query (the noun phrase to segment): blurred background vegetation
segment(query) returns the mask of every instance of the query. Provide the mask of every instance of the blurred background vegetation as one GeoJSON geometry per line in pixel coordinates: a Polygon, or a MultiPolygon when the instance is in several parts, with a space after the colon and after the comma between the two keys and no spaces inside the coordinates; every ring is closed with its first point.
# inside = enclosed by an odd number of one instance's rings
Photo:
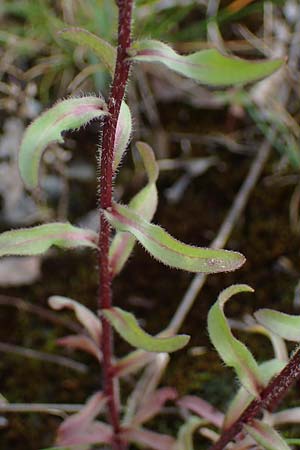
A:
{"type": "MultiPolygon", "coordinates": [[[[215,236],[254,158],[272,135],[272,153],[227,246],[245,253],[248,262],[242,270],[233,274],[210,277],[183,329],[193,335],[192,348],[200,346],[206,357],[194,356],[197,352],[179,352],[174,356],[164,381],[184,394],[195,393],[224,409],[235,388],[235,381],[231,372],[223,368],[208,343],[206,328],[207,310],[221,289],[232,283],[244,282],[255,287],[256,295],[244,305],[232,303],[228,312],[237,319],[265,305],[293,313],[298,312],[300,303],[299,237],[300,179],[299,121],[300,105],[299,70],[300,46],[300,4],[298,0],[275,1],[245,0],[138,0],[135,9],[134,36],[151,37],[172,43],[175,49],[184,53],[213,46],[245,58],[288,57],[287,67],[270,78],[245,89],[237,88],[217,92],[204,88],[161,67],[145,64],[134,67],[128,91],[128,101],[134,117],[135,139],[142,139],[153,145],[161,168],[159,209],[155,219],[182,241],[208,246],[215,236]]],[[[107,96],[110,81],[100,61],[85,48],[63,40],[58,32],[70,26],[85,28],[114,44],[116,37],[117,8],[112,0],[2,0],[0,8],[0,226],[2,230],[55,219],[68,220],[97,229],[98,220],[96,190],[96,148],[98,144],[98,125],[94,123],[79,132],[67,133],[65,145],[53,145],[45,155],[43,191],[31,194],[24,189],[18,175],[17,152],[24,128],[42,110],[62,97],[95,91],[107,96]]],[[[7,259],[0,262],[0,372],[0,391],[10,403],[54,402],[82,402],[100,385],[98,367],[85,355],[68,352],[55,346],[65,327],[74,326],[68,316],[49,315],[46,298],[53,294],[67,295],[81,301],[95,310],[97,290],[96,255],[53,253],[44,258],[7,259]],[[81,365],[63,363],[59,355],[81,365]]],[[[140,249],[136,249],[124,272],[117,280],[114,288],[116,303],[133,309],[147,330],[155,332],[167,324],[190,283],[190,275],[169,270],[152,260],[140,249]]],[[[34,450],[51,445],[59,418],[34,414],[10,414],[0,417],[0,450],[9,448],[34,450]]],[[[116,183],[116,196],[127,201],[144,182],[143,174],[134,153],[130,152],[116,183]]],[[[261,361],[271,354],[264,337],[254,337],[241,333],[242,337],[261,361]]],[[[162,431],[175,432],[175,421],[165,419],[153,425],[162,431]]],[[[294,391],[286,401],[291,405],[299,404],[299,392],[294,391]]],[[[291,437],[300,435],[296,427],[285,432],[291,437]]],[[[117,353],[122,355],[123,345],[117,341],[117,353]]],[[[195,448],[205,448],[205,441],[195,448]]],[[[135,381],[128,379],[128,387],[135,381]]]]}

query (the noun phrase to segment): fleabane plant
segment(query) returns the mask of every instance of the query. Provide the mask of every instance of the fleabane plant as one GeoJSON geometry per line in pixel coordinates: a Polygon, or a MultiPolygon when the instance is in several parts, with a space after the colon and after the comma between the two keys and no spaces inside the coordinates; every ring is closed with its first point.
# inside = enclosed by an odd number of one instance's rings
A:
{"type": "MultiPolygon", "coordinates": [[[[233,86],[255,81],[271,74],[283,65],[283,60],[248,61],[222,54],[216,49],[202,51],[189,55],[180,55],[165,43],[153,40],[134,41],[132,37],[132,0],[118,0],[119,18],[117,48],[85,30],[74,28],[61,31],[61,36],[74,43],[87,46],[103,63],[112,77],[111,91],[106,101],[100,96],[85,96],[77,98],[69,98],[59,102],[35,120],[25,132],[19,155],[20,173],[27,188],[31,190],[38,188],[40,168],[43,152],[50,143],[63,141],[62,132],[79,128],[94,120],[98,120],[101,145],[99,153],[99,213],[100,231],[98,235],[89,230],[79,228],[67,223],[53,223],[20,230],[8,231],[0,236],[0,255],[35,255],[45,252],[52,246],[64,248],[88,247],[97,250],[99,257],[99,301],[97,307],[100,312],[98,317],[77,302],[63,297],[52,297],[49,304],[55,309],[69,308],[73,310],[84,329],[81,335],[68,336],[60,341],[71,348],[80,348],[94,355],[103,367],[103,390],[93,395],[80,412],[66,419],[59,428],[57,444],[61,446],[105,444],[116,450],[125,450],[130,442],[160,450],[176,449],[184,450],[183,444],[187,431],[195,428],[199,421],[193,420],[180,433],[177,441],[170,437],[146,430],[142,425],[154,416],[165,402],[176,397],[176,393],[168,388],[156,390],[145,407],[136,408],[134,414],[127,413],[121,421],[118,394],[118,382],[122,376],[150,364],[155,353],[164,354],[173,352],[185,346],[189,340],[189,335],[176,335],[169,329],[162,330],[157,336],[151,336],[142,329],[132,313],[112,305],[111,286],[114,276],[120,273],[137,242],[141,244],[152,257],[169,267],[199,273],[215,273],[235,270],[242,266],[245,260],[244,256],[237,252],[196,247],[180,242],[152,221],[157,205],[157,192],[156,183],[159,173],[153,150],[146,143],[140,142],[135,145],[144,165],[148,180],[143,189],[134,196],[128,205],[119,204],[113,198],[113,180],[130,142],[132,131],[132,119],[130,110],[125,101],[125,92],[131,66],[143,61],[162,64],[183,76],[208,86],[233,86]],[[112,347],[112,329],[136,349],[119,360],[114,357],[112,347]],[[105,408],[107,412],[108,423],[101,422],[95,418],[105,408]],[[116,232],[112,238],[112,228],[116,232]]],[[[246,388],[254,395],[261,389],[260,370],[245,349],[237,348],[236,342],[231,350],[229,338],[227,364],[236,366],[237,373],[245,373],[242,378],[246,388]],[[234,347],[239,355],[237,364],[234,353],[234,347]],[[245,360],[249,363],[247,371],[245,360]]],[[[223,299],[211,313],[211,320],[217,320],[224,329],[224,319],[222,312],[223,299]]],[[[212,339],[218,341],[218,335],[211,331],[212,339]]]]}

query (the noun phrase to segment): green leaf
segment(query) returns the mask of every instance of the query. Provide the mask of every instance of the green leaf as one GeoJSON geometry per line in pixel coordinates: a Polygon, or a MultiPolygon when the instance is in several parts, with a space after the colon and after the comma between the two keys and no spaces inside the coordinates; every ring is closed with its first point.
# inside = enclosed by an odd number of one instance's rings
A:
{"type": "Polygon", "coordinates": [[[116,50],[111,44],[90,32],[84,29],[77,27],[72,27],[61,31],[59,34],[62,38],[75,43],[86,46],[95,54],[99,57],[109,71],[113,77],[115,67],[116,55],[116,50]]]}
{"type": "Polygon", "coordinates": [[[166,352],[168,353],[176,351],[187,345],[190,338],[188,335],[180,335],[168,337],[154,337],[145,332],[140,328],[136,319],[133,314],[127,312],[119,308],[115,307],[109,309],[105,309],[102,311],[105,317],[111,324],[117,332],[121,335],[123,339],[134,347],[151,352],[166,352]]]}
{"type": "Polygon", "coordinates": [[[115,141],[114,150],[114,156],[113,169],[115,172],[119,165],[128,145],[131,136],[132,128],[132,119],[130,110],[126,103],[123,101],[121,105],[120,111],[117,124],[115,141]]]}
{"type": "Polygon", "coordinates": [[[193,441],[193,434],[199,427],[200,426],[206,423],[207,423],[206,420],[199,419],[198,417],[192,416],[187,420],[185,424],[180,427],[177,440],[175,445],[175,449],[173,450],[194,450],[193,441]]]}
{"type": "Polygon", "coordinates": [[[259,368],[253,356],[246,346],[234,337],[228,324],[225,316],[223,310],[225,303],[234,295],[241,292],[253,292],[253,289],[247,285],[233,285],[221,292],[216,303],[210,309],[208,317],[208,325],[209,337],[220,356],[226,365],[234,368],[242,385],[254,396],[258,396],[263,383],[259,368]]]}
{"type": "MultiPolygon", "coordinates": [[[[155,155],[152,149],[147,143],[140,141],[136,142],[136,147],[142,159],[147,175],[149,180],[149,184],[153,184],[157,181],[159,174],[159,168],[157,163],[155,159],[155,155]]],[[[142,205],[143,201],[142,199],[137,199],[141,196],[138,195],[132,204],[136,207],[138,203],[142,205]]]]}
{"type": "Polygon", "coordinates": [[[254,314],[256,318],[261,324],[274,333],[287,340],[299,342],[300,340],[300,316],[290,315],[270,309],[260,309],[254,314]]]}
{"type": "Polygon", "coordinates": [[[244,428],[254,440],[266,450],[291,450],[291,449],[282,437],[271,426],[266,423],[256,420],[252,420],[251,425],[244,425],[244,428]]]}
{"type": "Polygon", "coordinates": [[[171,236],[159,226],[149,223],[136,213],[130,208],[114,203],[111,209],[104,211],[106,217],[109,221],[116,229],[133,234],[150,254],[160,261],[169,266],[193,272],[212,273],[231,271],[240,267],[245,261],[244,256],[239,253],[223,250],[219,250],[204,248],[199,248],[182,243],[171,236]]]}
{"type": "Polygon", "coordinates": [[[149,62],[162,63],[172,70],[206,85],[215,86],[224,86],[249,83],[260,79],[270,75],[282,66],[284,61],[280,59],[269,60],[265,61],[250,61],[230,56],[225,56],[215,49],[210,49],[201,51],[185,56],[180,55],[167,45],[159,41],[153,40],[143,40],[135,43],[130,50],[130,55],[132,60],[149,62]]]}
{"type": "MultiPolygon", "coordinates": [[[[144,219],[150,221],[153,217],[157,207],[158,197],[156,185],[156,181],[159,173],[158,166],[155,160],[154,152],[148,144],[141,142],[137,142],[136,146],[142,158],[148,178],[148,182],[146,186],[133,197],[128,206],[137,213],[141,215],[144,219]]],[[[136,239],[132,234],[121,232],[117,232],[111,244],[110,251],[110,265],[113,276],[117,275],[121,271],[129,257],[135,245],[136,239]]]]}
{"type": "Polygon", "coordinates": [[[63,142],[62,132],[68,130],[73,130],[88,123],[93,119],[98,118],[107,114],[106,104],[103,99],[96,97],[89,96],[80,98],[71,98],[60,102],[45,112],[35,120],[31,124],[26,130],[21,145],[19,155],[19,165],[20,173],[27,187],[32,189],[36,187],[38,183],[38,173],[41,156],[47,145],[53,142],[63,142]]]}
{"type": "Polygon", "coordinates": [[[97,234],[90,230],[83,229],[73,226],[68,223],[51,223],[30,228],[8,231],[0,234],[0,256],[25,255],[36,255],[44,253],[52,246],[64,248],[74,248],[83,246],[88,247],[97,248],[97,234]]]}

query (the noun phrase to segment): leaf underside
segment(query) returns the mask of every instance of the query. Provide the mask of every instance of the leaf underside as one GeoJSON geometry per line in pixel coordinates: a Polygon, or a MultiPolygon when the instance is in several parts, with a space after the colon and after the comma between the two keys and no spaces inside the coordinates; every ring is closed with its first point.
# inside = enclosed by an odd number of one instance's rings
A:
{"type": "Polygon", "coordinates": [[[32,122],[25,132],[21,144],[19,154],[19,168],[21,176],[25,184],[28,188],[33,189],[38,186],[38,180],[39,166],[43,151],[51,143],[56,142],[63,143],[62,131],[73,130],[85,125],[95,118],[99,118],[107,114],[107,110],[106,105],[103,99],[96,97],[88,96],[90,97],[72,98],[61,101],[45,112],[32,122]]]}
{"type": "Polygon", "coordinates": [[[0,256],[7,256],[38,255],[44,253],[52,246],[69,249],[83,246],[88,247],[96,248],[97,235],[92,231],[79,228],[67,223],[51,223],[30,228],[8,231],[0,234],[0,256]]]}

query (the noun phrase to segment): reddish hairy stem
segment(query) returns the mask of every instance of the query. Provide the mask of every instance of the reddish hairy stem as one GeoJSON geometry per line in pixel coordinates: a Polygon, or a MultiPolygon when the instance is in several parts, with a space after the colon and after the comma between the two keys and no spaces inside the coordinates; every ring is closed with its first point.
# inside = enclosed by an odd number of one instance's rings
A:
{"type": "Polygon", "coordinates": [[[227,429],[223,431],[223,433],[219,439],[209,450],[223,450],[230,441],[231,441],[241,432],[244,425],[249,423],[264,410],[271,412],[274,411],[280,402],[285,396],[289,390],[300,377],[300,350],[299,348],[289,362],[279,374],[271,380],[269,384],[260,392],[260,399],[254,399],[237,420],[227,429]]]}
{"type": "MultiPolygon", "coordinates": [[[[132,0],[118,0],[119,11],[118,44],[116,66],[108,103],[108,108],[109,116],[106,117],[103,128],[101,159],[100,198],[100,207],[101,211],[111,207],[112,203],[113,179],[113,169],[114,147],[117,123],[121,105],[124,96],[129,73],[130,63],[127,59],[127,51],[131,44],[131,36],[132,0]]],[[[104,391],[108,398],[109,419],[114,431],[114,438],[113,447],[117,450],[123,450],[126,446],[122,442],[119,436],[120,430],[118,395],[112,372],[112,355],[113,351],[112,332],[111,327],[105,318],[101,316],[103,330],[102,339],[103,367],[103,377],[104,391]]],[[[100,217],[99,252],[99,305],[100,309],[112,307],[111,281],[111,275],[109,265],[110,226],[101,212],[100,217]]]]}

